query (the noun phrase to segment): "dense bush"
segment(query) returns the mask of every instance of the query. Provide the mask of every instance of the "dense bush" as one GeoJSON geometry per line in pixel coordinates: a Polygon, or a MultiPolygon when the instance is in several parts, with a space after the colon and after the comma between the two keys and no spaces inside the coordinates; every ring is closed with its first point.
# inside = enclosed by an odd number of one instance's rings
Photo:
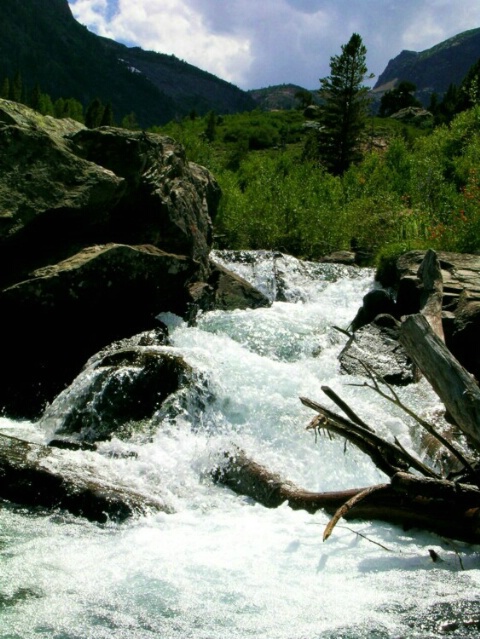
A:
{"type": "Polygon", "coordinates": [[[438,249],[475,252],[480,250],[480,105],[458,115],[452,122],[420,135],[395,122],[381,133],[387,145],[366,144],[363,161],[350,167],[340,178],[329,174],[302,151],[308,133],[302,129],[303,119],[298,111],[226,116],[218,122],[215,143],[208,143],[202,133],[205,128],[205,120],[173,124],[166,130],[185,145],[189,158],[207,166],[214,172],[221,185],[223,196],[215,230],[219,245],[232,248],[255,248],[276,249],[315,259],[335,249],[348,249],[353,243],[374,261],[385,261],[392,255],[410,249],[432,247],[438,249]],[[264,142],[250,143],[251,136],[264,142]]]}

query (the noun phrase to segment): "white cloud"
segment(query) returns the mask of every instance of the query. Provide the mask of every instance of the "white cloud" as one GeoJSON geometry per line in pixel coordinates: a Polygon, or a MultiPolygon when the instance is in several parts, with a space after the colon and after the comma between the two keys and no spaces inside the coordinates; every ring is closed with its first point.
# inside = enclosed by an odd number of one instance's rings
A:
{"type": "Polygon", "coordinates": [[[117,10],[109,21],[106,20],[107,6],[106,0],[77,0],[71,3],[72,11],[78,20],[101,35],[123,42],[139,45],[144,49],[175,55],[226,80],[238,83],[242,82],[252,61],[250,42],[247,36],[225,35],[211,31],[201,13],[193,8],[192,3],[185,0],[144,0],[133,2],[129,0],[118,0],[117,10]]]}
{"type": "Polygon", "coordinates": [[[368,69],[378,75],[384,70],[389,60],[405,49],[422,51],[462,31],[480,26],[480,4],[467,0],[136,0],[69,0],[75,17],[93,31],[121,42],[176,56],[244,88],[253,88],[290,82],[312,89],[319,87],[318,79],[329,74],[330,57],[339,53],[342,44],[346,43],[354,31],[360,34],[367,48],[368,69]]]}

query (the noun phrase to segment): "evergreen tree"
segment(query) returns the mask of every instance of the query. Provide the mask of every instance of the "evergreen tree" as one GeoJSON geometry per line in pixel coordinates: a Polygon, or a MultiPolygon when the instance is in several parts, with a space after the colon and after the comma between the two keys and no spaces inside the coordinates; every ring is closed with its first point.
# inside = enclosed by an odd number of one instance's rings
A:
{"type": "Polygon", "coordinates": [[[55,116],[55,112],[54,105],[51,98],[49,94],[42,93],[40,99],[40,106],[39,111],[42,115],[46,115],[55,116]]]}
{"type": "Polygon", "coordinates": [[[65,116],[73,119],[81,123],[84,123],[84,119],[83,108],[82,104],[74,98],[68,98],[65,102],[65,116]]]}
{"type": "Polygon", "coordinates": [[[23,98],[23,83],[21,75],[19,71],[17,71],[13,80],[10,84],[10,100],[17,102],[22,102],[23,98]]]}
{"type": "Polygon", "coordinates": [[[125,129],[132,130],[139,130],[140,126],[139,127],[138,121],[134,112],[131,112],[123,117],[121,121],[121,125],[120,126],[125,129]]]}
{"type": "Polygon", "coordinates": [[[114,119],[113,110],[110,102],[105,106],[104,110],[100,124],[100,126],[114,126],[114,119]]]}
{"type": "Polygon", "coordinates": [[[5,77],[2,84],[0,92],[0,97],[4,99],[10,99],[10,79],[7,77],[5,77]]]}
{"type": "Polygon", "coordinates": [[[205,137],[209,142],[213,142],[216,136],[216,116],[214,111],[210,111],[206,117],[206,122],[205,137]]]}
{"type": "Polygon", "coordinates": [[[29,106],[33,109],[37,111],[40,111],[41,96],[41,91],[40,87],[38,83],[36,83],[30,94],[29,106]]]}
{"type": "Polygon", "coordinates": [[[87,107],[85,114],[85,125],[89,128],[95,128],[100,126],[103,118],[105,107],[101,102],[99,98],[95,98],[87,107]]]}
{"type": "Polygon", "coordinates": [[[388,117],[401,110],[402,109],[410,107],[421,107],[422,105],[420,101],[415,98],[413,94],[416,90],[416,85],[408,81],[401,81],[397,87],[387,92],[382,96],[380,104],[379,113],[379,117],[388,117]]]}
{"type": "Polygon", "coordinates": [[[319,92],[323,102],[320,117],[322,127],[319,132],[319,150],[321,162],[334,174],[343,174],[350,164],[360,158],[359,149],[359,142],[366,125],[370,101],[368,97],[368,87],[362,85],[367,75],[366,56],[366,49],[359,34],[354,33],[347,44],[343,45],[341,55],[333,56],[330,61],[331,75],[320,80],[321,86],[319,92]]]}

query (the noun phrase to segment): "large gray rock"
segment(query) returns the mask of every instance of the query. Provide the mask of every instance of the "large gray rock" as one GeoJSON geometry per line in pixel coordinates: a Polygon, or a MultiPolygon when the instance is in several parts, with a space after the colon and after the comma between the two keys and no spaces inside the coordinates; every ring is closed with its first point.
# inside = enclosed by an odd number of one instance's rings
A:
{"type": "Polygon", "coordinates": [[[158,326],[157,314],[168,310],[181,315],[187,312],[190,297],[184,283],[197,268],[192,259],[168,254],[153,246],[132,246],[109,244],[87,248],[59,264],[36,270],[30,279],[8,287],[0,293],[0,306],[3,316],[4,343],[2,349],[3,364],[9,372],[0,389],[0,398],[10,414],[31,417],[40,411],[46,398],[50,401],[78,372],[89,357],[111,342],[158,326]]]}
{"type": "Polygon", "coordinates": [[[92,358],[71,386],[58,396],[42,417],[42,426],[58,441],[59,437],[77,441],[96,442],[110,438],[114,434],[120,437],[128,437],[138,431],[148,431],[147,427],[155,413],[161,409],[164,402],[179,390],[194,385],[194,372],[181,356],[170,349],[156,345],[145,346],[119,343],[92,358]]]}
{"type": "Polygon", "coordinates": [[[406,385],[418,381],[418,372],[412,361],[408,356],[398,340],[399,334],[399,325],[391,315],[378,315],[375,320],[359,328],[348,342],[340,354],[339,359],[342,372],[353,375],[362,376],[367,375],[364,364],[391,385],[406,385]]]}
{"type": "MultiPolygon", "coordinates": [[[[443,283],[442,321],[446,344],[453,354],[465,368],[480,381],[480,256],[477,255],[438,251],[437,256],[440,264],[443,283]]],[[[396,264],[397,292],[397,315],[401,316],[419,312],[422,294],[422,288],[418,275],[418,270],[425,255],[425,251],[410,251],[399,258],[396,264]]]]}
{"type": "Polygon", "coordinates": [[[88,245],[112,242],[130,244],[151,244],[169,252],[188,256],[196,260],[199,280],[208,274],[208,257],[212,240],[211,226],[220,195],[218,184],[206,169],[187,162],[183,148],[169,137],[111,128],[90,130],[71,120],[59,120],[38,114],[22,105],[0,100],[0,266],[0,280],[4,285],[24,278],[31,270],[66,258],[88,245]]]}
{"type": "MultiPolygon", "coordinates": [[[[223,282],[214,276],[209,258],[212,239],[212,225],[221,191],[209,171],[186,160],[184,149],[169,137],[106,127],[91,131],[73,120],[45,117],[22,105],[0,99],[0,311],[2,318],[2,365],[7,374],[0,388],[0,411],[17,418],[37,418],[45,405],[70,383],[90,356],[114,341],[158,326],[156,315],[167,310],[190,319],[196,308],[212,308],[225,297],[215,287],[223,282]]],[[[246,287],[235,299],[242,307],[251,303],[246,287]]]]}

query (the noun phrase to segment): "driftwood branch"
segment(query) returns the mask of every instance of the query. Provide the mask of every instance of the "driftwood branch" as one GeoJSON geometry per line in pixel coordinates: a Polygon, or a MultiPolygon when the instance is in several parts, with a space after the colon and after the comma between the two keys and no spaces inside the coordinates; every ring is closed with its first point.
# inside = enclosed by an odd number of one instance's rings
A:
{"type": "Polygon", "coordinates": [[[401,401],[393,387],[389,384],[369,366],[363,362],[361,363],[365,370],[371,381],[371,384],[365,383],[362,386],[372,389],[385,399],[400,408],[420,425],[431,435],[441,443],[450,453],[454,457],[473,475],[474,471],[470,463],[460,450],[439,433],[429,422],[425,420],[401,401]],[[381,388],[381,384],[385,385],[389,391],[390,395],[381,388]]]}
{"type": "Polygon", "coordinates": [[[358,505],[362,501],[366,499],[375,493],[388,491],[390,485],[386,484],[380,484],[380,485],[369,487],[359,492],[342,505],[336,512],[324,530],[323,541],[326,541],[331,535],[335,526],[341,518],[346,516],[351,509],[358,505]]]}
{"type": "Polygon", "coordinates": [[[330,387],[323,385],[321,389],[346,415],[351,421],[361,426],[371,432],[375,431],[359,417],[347,403],[338,396],[330,387]]]}
{"type": "Polygon", "coordinates": [[[417,460],[405,450],[358,425],[343,417],[334,413],[324,406],[310,399],[301,396],[300,400],[303,404],[319,413],[318,417],[310,423],[309,428],[325,429],[343,437],[352,443],[370,457],[374,464],[389,477],[402,470],[414,469],[424,474],[435,477],[436,473],[417,460]]]}

